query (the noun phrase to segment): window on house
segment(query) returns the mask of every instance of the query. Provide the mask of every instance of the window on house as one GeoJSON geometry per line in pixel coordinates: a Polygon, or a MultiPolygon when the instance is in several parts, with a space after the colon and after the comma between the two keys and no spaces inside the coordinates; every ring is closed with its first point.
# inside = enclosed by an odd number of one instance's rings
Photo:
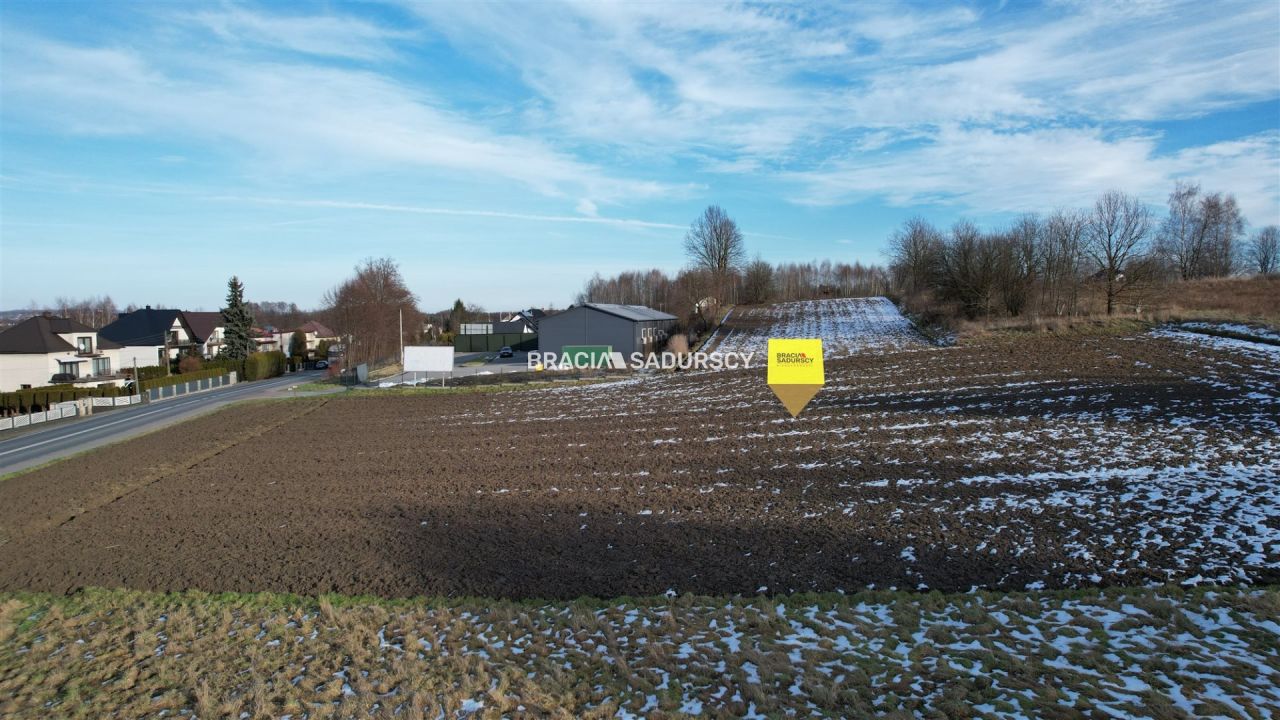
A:
{"type": "Polygon", "coordinates": [[[171,345],[177,345],[179,342],[178,337],[178,333],[176,330],[172,330],[169,332],[169,336],[168,343],[171,345]]]}
{"type": "Polygon", "coordinates": [[[102,357],[104,358],[95,358],[93,361],[93,375],[107,375],[111,374],[111,367],[110,358],[102,357]]]}
{"type": "Polygon", "coordinates": [[[91,354],[93,351],[93,341],[92,337],[87,336],[77,337],[77,343],[78,351],[83,354],[91,354]]]}
{"type": "Polygon", "coordinates": [[[65,362],[59,361],[58,365],[59,367],[58,374],[69,374],[77,378],[79,375],[78,371],[79,363],[75,362],[65,362]]]}

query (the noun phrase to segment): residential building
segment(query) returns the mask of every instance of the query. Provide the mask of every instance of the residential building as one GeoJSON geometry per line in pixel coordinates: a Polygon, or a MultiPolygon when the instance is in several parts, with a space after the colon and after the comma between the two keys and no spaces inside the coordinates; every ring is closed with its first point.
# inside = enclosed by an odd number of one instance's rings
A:
{"type": "Polygon", "coordinates": [[[167,360],[176,359],[202,347],[204,338],[198,340],[182,311],[174,309],[155,309],[147,307],[128,313],[122,313],[116,321],[102,328],[99,332],[103,338],[113,341],[121,347],[120,361],[126,367],[132,367],[135,363],[139,367],[165,365],[167,360]]]}
{"type": "Polygon", "coordinates": [[[67,318],[36,315],[0,332],[0,391],[11,391],[54,384],[73,384],[86,387],[123,384],[123,377],[120,373],[120,346],[110,340],[100,337],[99,332],[88,326],[67,318]]]}
{"type": "Polygon", "coordinates": [[[215,357],[221,352],[225,337],[225,321],[222,312],[188,311],[182,311],[192,332],[193,338],[199,345],[199,351],[203,358],[210,359],[215,357]]]}

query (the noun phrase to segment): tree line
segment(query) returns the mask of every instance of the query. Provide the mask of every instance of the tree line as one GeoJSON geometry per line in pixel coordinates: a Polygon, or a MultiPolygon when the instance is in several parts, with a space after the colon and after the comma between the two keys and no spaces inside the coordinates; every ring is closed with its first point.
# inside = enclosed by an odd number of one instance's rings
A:
{"type": "Polygon", "coordinates": [[[985,232],[967,220],[959,220],[944,232],[918,216],[907,221],[889,238],[890,274],[894,291],[911,309],[947,307],[968,318],[998,315],[1072,315],[1087,311],[1082,302],[1087,290],[1096,291],[1109,315],[1124,306],[1139,310],[1155,288],[1171,280],[1227,276],[1243,272],[1270,274],[1277,272],[1277,227],[1267,226],[1246,239],[1244,218],[1233,195],[1202,192],[1198,185],[1179,182],[1168,197],[1169,213],[1159,222],[1137,197],[1115,190],[1103,193],[1089,209],[1058,209],[1046,215],[1025,214],[1005,228],[985,232]]]}
{"type": "Polygon", "coordinates": [[[855,297],[881,295],[890,291],[890,275],[880,266],[834,262],[828,260],[771,264],[758,255],[748,262],[744,236],[736,223],[720,206],[712,205],[693,221],[683,240],[683,249],[688,265],[672,276],[659,269],[623,272],[607,278],[597,273],[586,282],[575,301],[644,305],[672,314],[682,319],[705,314],[723,304],[736,303],[756,304],[835,297],[855,297]]]}

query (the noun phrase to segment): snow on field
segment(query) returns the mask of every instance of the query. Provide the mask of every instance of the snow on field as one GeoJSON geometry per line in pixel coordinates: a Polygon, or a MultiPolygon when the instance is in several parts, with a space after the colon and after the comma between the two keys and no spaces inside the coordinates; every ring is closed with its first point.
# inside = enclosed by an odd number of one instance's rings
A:
{"type": "MultiPolygon", "coordinates": [[[[1248,354],[1270,356],[1280,359],[1280,345],[1266,343],[1237,338],[1193,332],[1172,327],[1158,329],[1152,332],[1153,335],[1230,351],[1242,352],[1248,354]]],[[[1280,337],[1265,331],[1252,330],[1244,326],[1237,326],[1242,334],[1280,341],[1280,337]]],[[[1214,325],[1215,329],[1226,329],[1230,326],[1214,325]]],[[[1204,322],[1197,325],[1206,325],[1204,322]]]]}
{"type": "MultiPolygon", "coordinates": [[[[532,413],[534,423],[586,416],[607,424],[626,418],[617,435],[600,430],[590,447],[635,451],[634,471],[593,475],[587,482],[645,472],[647,501],[698,481],[698,493],[735,507],[735,521],[768,524],[791,518],[801,526],[852,526],[861,534],[892,517],[892,529],[877,533],[871,556],[905,569],[891,579],[880,569],[881,587],[957,587],[944,568],[967,562],[982,587],[1075,587],[1099,584],[1267,582],[1280,568],[1280,347],[1168,329],[1132,337],[1047,338],[1020,345],[994,340],[985,345],[856,356],[828,364],[827,385],[799,419],[787,419],[757,376],[654,377],[623,387],[602,386],[572,390],[586,401],[555,417],[532,413]],[[704,421],[695,433],[664,414],[674,406],[704,421]],[[655,465],[652,448],[662,448],[662,462],[655,465]]],[[[666,523],[702,520],[675,507],[661,516],[666,523]]],[[[856,560],[867,553],[841,548],[856,560]]],[[[783,588],[823,587],[796,582],[783,588]]]]}
{"type": "Polygon", "coordinates": [[[957,715],[1014,719],[1048,717],[1269,717],[1280,704],[1280,628],[1274,619],[1280,596],[1274,590],[1174,591],[1161,588],[1104,592],[922,595],[879,593],[793,597],[682,597],[559,604],[451,601],[386,605],[359,600],[319,607],[293,598],[211,600],[173,595],[101,592],[66,608],[53,596],[8,603],[0,625],[17,661],[0,678],[0,709],[24,718],[68,715],[148,717],[215,715],[203,711],[214,697],[218,716],[283,716],[287,709],[302,708],[321,717],[494,717],[540,715],[637,718],[682,713],[715,717],[934,717],[955,709],[957,715]],[[242,667],[251,658],[252,672],[206,672],[207,667],[242,667]],[[190,678],[200,675],[200,688],[192,691],[190,678]],[[128,692],[119,688],[119,677],[129,678],[128,692]],[[81,682],[85,674],[108,681],[81,682]]]}
{"type": "Polygon", "coordinates": [[[734,308],[706,348],[725,353],[766,353],[768,338],[821,338],[824,342],[824,356],[828,358],[844,357],[868,350],[903,349],[929,346],[927,341],[886,297],[830,299],[781,303],[767,306],[734,308]]]}
{"type": "Polygon", "coordinates": [[[1177,327],[1200,331],[1206,331],[1210,333],[1228,333],[1253,337],[1280,342],[1280,333],[1265,327],[1250,326],[1239,323],[1215,322],[1185,322],[1177,325],[1177,327]]]}

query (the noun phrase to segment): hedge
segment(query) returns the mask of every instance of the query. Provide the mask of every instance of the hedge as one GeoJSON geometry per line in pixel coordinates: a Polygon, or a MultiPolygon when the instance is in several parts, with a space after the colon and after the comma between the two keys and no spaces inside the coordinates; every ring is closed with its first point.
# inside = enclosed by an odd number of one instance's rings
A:
{"type": "Polygon", "coordinates": [[[155,388],[179,384],[209,378],[218,377],[227,374],[227,371],[220,369],[204,370],[183,374],[164,377],[141,381],[139,384],[140,389],[144,391],[155,388]]]}
{"type": "Polygon", "coordinates": [[[258,380],[283,375],[285,371],[286,357],[282,351],[272,351],[268,352],[256,352],[249,355],[245,361],[245,371],[243,379],[247,381],[258,380]]]}
{"type": "MultiPolygon", "coordinates": [[[[169,376],[169,368],[161,365],[154,365],[152,366],[142,366],[137,368],[136,378],[134,379],[144,381],[169,376]]],[[[132,373],[134,368],[126,367],[121,369],[127,373],[132,373]]]]}
{"type": "Polygon", "coordinates": [[[245,361],[242,359],[233,359],[221,356],[212,359],[203,361],[203,370],[208,370],[219,369],[224,373],[235,372],[238,378],[243,380],[245,373],[245,361]]]}
{"type": "Polygon", "coordinates": [[[55,403],[71,401],[83,398],[102,397],[115,397],[128,393],[125,388],[110,386],[90,388],[77,388],[71,385],[52,385],[10,392],[0,393],[0,412],[6,415],[22,414],[50,409],[55,403]]]}

